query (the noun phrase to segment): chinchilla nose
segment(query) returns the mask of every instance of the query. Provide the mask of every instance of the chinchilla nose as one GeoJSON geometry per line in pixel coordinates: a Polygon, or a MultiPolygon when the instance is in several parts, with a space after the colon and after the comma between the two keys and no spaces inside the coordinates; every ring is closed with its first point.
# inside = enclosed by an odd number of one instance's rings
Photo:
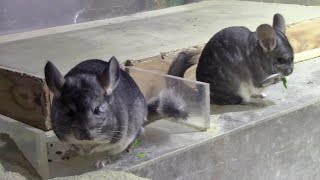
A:
{"type": "Polygon", "coordinates": [[[80,133],[80,137],[79,135],[80,139],[81,140],[93,140],[93,137],[91,133],[87,130],[82,130],[80,133]]]}
{"type": "Polygon", "coordinates": [[[288,69],[287,70],[286,75],[290,75],[293,71],[293,70],[294,69],[290,68],[288,69]]]}

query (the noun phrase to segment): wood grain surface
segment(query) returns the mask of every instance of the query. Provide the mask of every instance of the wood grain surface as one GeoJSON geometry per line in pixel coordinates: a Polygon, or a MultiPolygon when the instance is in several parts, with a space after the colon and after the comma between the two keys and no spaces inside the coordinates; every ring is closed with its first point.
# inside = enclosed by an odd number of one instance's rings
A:
{"type": "Polygon", "coordinates": [[[293,47],[295,53],[299,53],[301,52],[310,50],[315,49],[320,47],[320,18],[316,18],[308,21],[292,24],[288,26],[287,35],[291,44],[293,47]]]}
{"type": "Polygon", "coordinates": [[[43,80],[39,78],[35,77],[22,73],[6,69],[0,68],[0,112],[4,115],[20,121],[33,126],[39,128],[43,130],[50,130],[49,115],[49,109],[50,107],[48,90],[43,80]]]}

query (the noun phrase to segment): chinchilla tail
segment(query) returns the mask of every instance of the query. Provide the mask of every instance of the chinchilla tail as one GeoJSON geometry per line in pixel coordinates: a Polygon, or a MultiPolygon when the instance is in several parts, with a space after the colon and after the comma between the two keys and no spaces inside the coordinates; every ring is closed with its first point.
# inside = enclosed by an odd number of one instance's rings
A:
{"type": "Polygon", "coordinates": [[[156,97],[151,98],[148,103],[148,119],[147,124],[151,123],[158,120],[165,118],[172,118],[173,120],[177,120],[181,119],[184,120],[188,118],[189,114],[187,110],[187,106],[185,101],[184,101],[182,97],[175,93],[174,90],[170,89],[169,90],[165,90],[163,91],[156,97]]]}
{"type": "MultiPolygon", "coordinates": [[[[185,73],[189,68],[198,63],[198,55],[199,53],[195,51],[190,51],[186,50],[179,53],[178,55],[171,65],[168,71],[168,75],[170,75],[178,77],[184,77],[185,73]]],[[[185,81],[179,80],[172,78],[167,77],[169,78],[166,78],[166,82],[167,86],[179,92],[179,94],[185,101],[188,100],[188,102],[196,102],[200,100],[202,96],[201,96],[203,93],[203,89],[201,85],[197,84],[195,88],[190,86],[191,84],[185,81]]]]}
{"type": "Polygon", "coordinates": [[[183,51],[178,54],[178,55],[171,65],[168,71],[168,75],[170,75],[180,77],[184,77],[185,72],[192,66],[196,64],[197,62],[195,58],[194,58],[196,54],[193,52],[183,51]]]}

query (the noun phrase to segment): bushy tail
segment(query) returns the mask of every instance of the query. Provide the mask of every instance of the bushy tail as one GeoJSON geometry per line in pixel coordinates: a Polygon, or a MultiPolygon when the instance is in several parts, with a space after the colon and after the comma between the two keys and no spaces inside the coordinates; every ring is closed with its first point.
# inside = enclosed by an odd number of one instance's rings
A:
{"type": "Polygon", "coordinates": [[[178,55],[171,65],[168,71],[168,75],[171,75],[179,77],[184,77],[185,72],[192,66],[196,64],[197,62],[196,57],[195,59],[196,53],[194,52],[187,51],[183,51],[178,54],[178,55]]]}
{"type": "MultiPolygon", "coordinates": [[[[168,75],[170,75],[180,77],[184,77],[185,72],[192,66],[198,63],[198,58],[199,52],[190,50],[186,50],[181,52],[180,52],[176,58],[171,65],[168,71],[168,75]]],[[[203,94],[201,86],[191,87],[183,81],[179,81],[175,79],[167,78],[166,80],[167,86],[173,89],[179,89],[179,94],[183,99],[188,100],[188,104],[193,104],[193,102],[197,102],[201,99],[203,94]]],[[[193,107],[197,109],[199,107],[193,107]]]]}
{"type": "Polygon", "coordinates": [[[185,101],[177,94],[171,89],[160,92],[159,96],[152,98],[148,103],[148,120],[145,125],[149,124],[155,121],[165,118],[171,118],[175,120],[184,119],[188,119],[189,115],[187,111],[187,105],[185,101]]]}

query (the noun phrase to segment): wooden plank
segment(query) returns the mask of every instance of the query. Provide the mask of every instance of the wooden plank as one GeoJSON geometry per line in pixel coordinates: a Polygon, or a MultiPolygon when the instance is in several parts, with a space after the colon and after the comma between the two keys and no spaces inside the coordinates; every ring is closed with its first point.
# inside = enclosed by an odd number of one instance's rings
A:
{"type": "Polygon", "coordinates": [[[313,59],[317,57],[320,57],[320,48],[315,48],[317,49],[313,49],[301,52],[295,54],[295,62],[297,63],[313,59]]]}
{"type": "Polygon", "coordinates": [[[301,52],[310,50],[315,49],[320,47],[320,18],[316,18],[311,20],[292,24],[288,25],[287,36],[288,37],[290,42],[293,47],[295,53],[299,53],[301,52]]]}
{"type": "Polygon", "coordinates": [[[48,119],[49,115],[50,102],[49,97],[48,90],[43,80],[39,78],[33,76],[3,68],[0,68],[0,112],[4,115],[15,119],[43,130],[49,130],[51,127],[48,119]]]}

